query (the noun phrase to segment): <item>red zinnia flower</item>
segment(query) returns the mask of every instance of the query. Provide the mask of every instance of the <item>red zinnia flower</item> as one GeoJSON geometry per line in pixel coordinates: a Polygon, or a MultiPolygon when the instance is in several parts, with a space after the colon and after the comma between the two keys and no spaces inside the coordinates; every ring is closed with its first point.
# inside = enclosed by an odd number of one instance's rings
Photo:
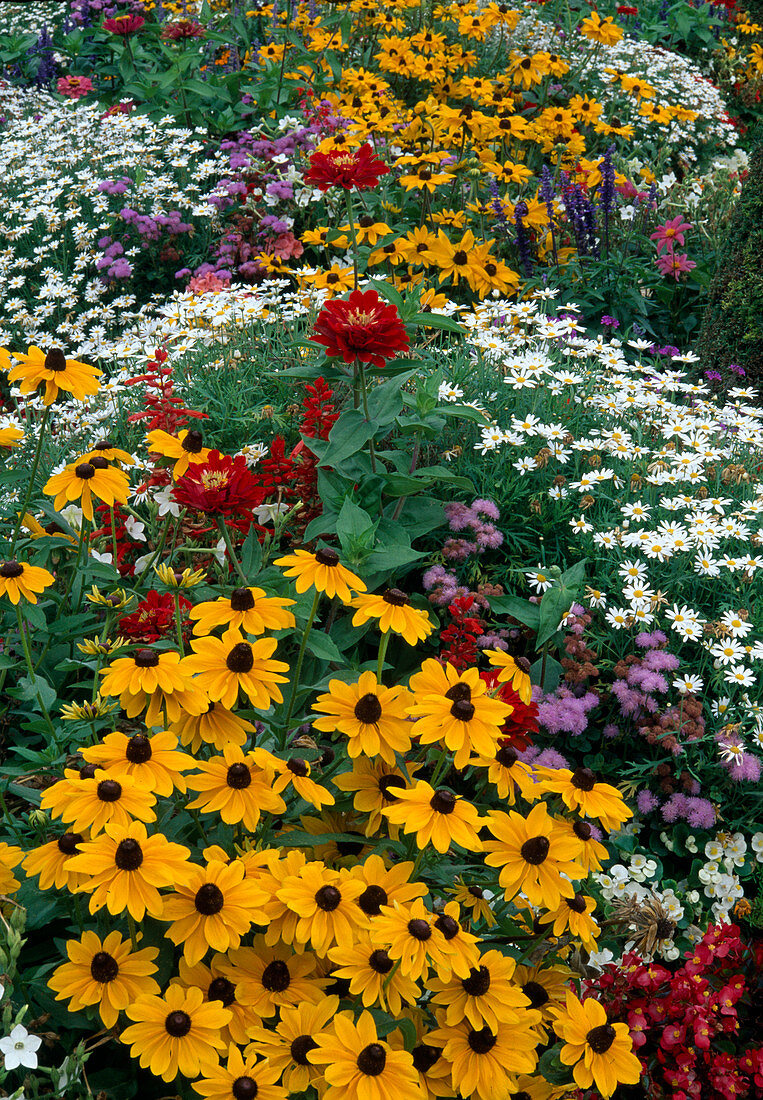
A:
{"type": "Polygon", "coordinates": [[[104,20],[102,25],[103,29],[112,33],[126,38],[139,30],[145,24],[145,20],[142,16],[136,15],[128,15],[104,20]]]}
{"type": "Polygon", "coordinates": [[[168,23],[162,31],[161,38],[165,40],[175,41],[185,39],[200,38],[205,36],[205,28],[200,24],[191,20],[183,20],[173,23],[168,23]]]}
{"type": "MultiPolygon", "coordinates": [[[[526,749],[532,743],[532,737],[539,733],[538,718],[538,705],[534,700],[527,704],[523,703],[518,693],[509,681],[498,685],[497,698],[513,706],[513,711],[507,718],[501,730],[502,737],[498,739],[502,745],[507,744],[519,751],[526,749]]],[[[494,690],[497,684],[498,669],[488,669],[479,674],[488,685],[489,690],[494,690]]]]}
{"type": "Polygon", "coordinates": [[[318,316],[313,333],[313,338],[324,346],[329,357],[340,357],[349,365],[356,359],[380,368],[384,366],[385,360],[393,358],[397,352],[408,350],[409,340],[402,321],[395,306],[385,302],[373,289],[365,292],[354,290],[347,301],[337,299],[327,302],[318,316]]]}
{"type": "Polygon", "coordinates": [[[193,465],[184,476],[175,483],[172,492],[177,502],[193,510],[202,512],[208,515],[252,519],[252,509],[261,504],[266,494],[260,483],[249,470],[243,456],[230,457],[214,450],[210,452],[208,462],[193,465]]]}
{"type": "Polygon", "coordinates": [[[376,157],[371,146],[367,143],[356,149],[335,149],[327,153],[316,152],[311,155],[310,168],[304,177],[305,181],[315,184],[320,190],[325,191],[332,186],[339,186],[346,190],[366,190],[377,186],[380,176],[387,174],[390,170],[384,162],[376,157]]]}

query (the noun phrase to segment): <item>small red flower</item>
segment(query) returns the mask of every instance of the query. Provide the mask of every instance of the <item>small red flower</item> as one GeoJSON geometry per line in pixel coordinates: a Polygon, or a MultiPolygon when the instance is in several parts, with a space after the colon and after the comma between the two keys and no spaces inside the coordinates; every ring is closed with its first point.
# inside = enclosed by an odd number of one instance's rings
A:
{"type": "Polygon", "coordinates": [[[252,522],[252,510],[262,503],[266,494],[261,484],[250,471],[243,456],[230,457],[214,450],[210,452],[208,462],[192,465],[184,477],[180,478],[173,487],[173,494],[176,501],[192,510],[212,516],[235,517],[235,526],[242,517],[252,522]]]}
{"type": "Polygon", "coordinates": [[[329,357],[340,357],[349,365],[356,360],[382,368],[387,360],[393,358],[398,352],[408,350],[409,342],[405,328],[395,306],[385,302],[373,289],[365,292],[354,290],[347,301],[335,299],[326,303],[318,316],[313,333],[313,338],[325,347],[329,357]]]}
{"type": "Polygon", "coordinates": [[[356,149],[335,149],[327,153],[314,152],[310,159],[310,168],[304,177],[305,181],[315,184],[320,190],[325,191],[332,186],[338,186],[346,190],[366,190],[378,186],[380,176],[387,174],[390,170],[384,162],[376,157],[371,146],[366,143],[356,149]]]}
{"type": "MultiPolygon", "coordinates": [[[[174,624],[174,616],[175,608],[173,595],[169,592],[161,594],[152,589],[131,614],[122,617],[119,621],[119,633],[135,641],[154,643],[166,635],[174,624]]],[[[181,608],[185,611],[191,607],[191,603],[182,596],[179,597],[181,608]]]]}
{"type": "Polygon", "coordinates": [[[127,15],[104,20],[102,25],[103,29],[111,33],[125,38],[130,36],[142,28],[145,23],[145,19],[141,16],[137,15],[127,15]]]}

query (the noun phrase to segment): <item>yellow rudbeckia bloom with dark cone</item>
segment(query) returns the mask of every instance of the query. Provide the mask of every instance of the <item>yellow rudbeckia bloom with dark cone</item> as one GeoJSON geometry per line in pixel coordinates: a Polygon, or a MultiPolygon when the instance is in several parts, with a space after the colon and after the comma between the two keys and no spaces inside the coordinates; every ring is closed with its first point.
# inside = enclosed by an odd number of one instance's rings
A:
{"type": "Polygon", "coordinates": [[[615,831],[619,830],[623,823],[634,815],[625,804],[622,796],[618,790],[610,784],[599,782],[590,768],[577,768],[573,771],[569,769],[539,769],[538,774],[541,790],[546,792],[559,794],[567,807],[586,816],[598,819],[606,829],[615,831]]]}
{"type": "Polygon", "coordinates": [[[198,797],[188,805],[188,809],[197,809],[204,813],[214,813],[220,816],[225,824],[241,824],[250,831],[256,830],[262,811],[281,815],[286,809],[286,803],[272,789],[274,772],[258,766],[251,754],[246,756],[241,747],[236,745],[227,745],[220,756],[198,762],[199,772],[186,776],[189,790],[199,792],[198,797]]]}
{"type": "Polygon", "coordinates": [[[402,1100],[425,1100],[410,1053],[403,1050],[394,1050],[378,1036],[374,1019],[369,1011],[364,1011],[355,1023],[350,1013],[339,1013],[334,1018],[332,1030],[317,1036],[317,1047],[309,1052],[308,1061],[324,1067],[324,1078],[327,1085],[323,1100],[402,1100]]]}
{"type": "Polygon", "coordinates": [[[290,1096],[301,1095],[311,1085],[317,1088],[323,1083],[323,1074],[320,1068],[311,1064],[307,1056],[317,1045],[317,1037],[324,1032],[335,1015],[339,1004],[339,997],[331,995],[322,997],[318,1005],[309,1002],[280,1008],[278,1021],[270,1028],[254,1027],[250,1033],[250,1048],[263,1058],[277,1071],[290,1096]]]}
{"type": "Polygon", "coordinates": [[[574,976],[572,971],[563,965],[545,966],[542,963],[536,966],[517,965],[513,978],[530,1002],[531,1007],[540,1012],[543,1022],[553,1022],[558,1010],[564,1003],[570,980],[574,976]]]}
{"type": "Polygon", "coordinates": [[[437,851],[444,855],[454,843],[467,851],[478,852],[482,850],[482,843],[479,838],[478,831],[481,825],[478,812],[473,805],[445,788],[434,789],[426,780],[419,780],[412,788],[398,791],[396,804],[384,807],[381,812],[391,823],[401,826],[406,834],[415,832],[417,845],[423,850],[430,842],[437,851]]]}
{"type": "Polygon", "coordinates": [[[111,931],[102,942],[94,931],[85,931],[80,940],[69,940],[66,946],[69,961],[56,968],[48,981],[48,987],[56,993],[56,1001],[69,1000],[68,1011],[77,1012],[95,1004],[105,1028],[113,1028],[118,1021],[119,1013],[140,996],[158,994],[161,988],[154,977],[158,969],[154,962],[158,954],[158,948],[152,947],[132,952],[130,940],[123,940],[119,931],[111,931]]]}
{"type": "Polygon", "coordinates": [[[339,732],[348,738],[347,752],[354,759],[362,755],[372,758],[379,756],[391,766],[396,763],[396,753],[404,754],[410,749],[412,724],[405,719],[412,699],[405,687],[386,688],[378,682],[373,671],[362,672],[357,683],[351,684],[338,680],[329,681],[329,692],[318,696],[312,709],[327,715],[313,721],[314,728],[323,732],[339,732]]]}
{"type": "Polygon", "coordinates": [[[568,932],[581,942],[589,953],[596,951],[596,940],[602,931],[592,914],[596,906],[595,900],[577,892],[572,898],[564,897],[557,908],[541,915],[539,919],[540,924],[551,924],[554,937],[559,937],[568,932]]]}
{"type": "Polygon", "coordinates": [[[203,990],[206,1001],[217,1001],[230,1010],[232,1015],[231,1021],[221,1034],[225,1042],[232,1041],[243,1046],[247,1044],[251,1028],[259,1024],[259,1017],[248,1004],[242,1004],[240,1000],[239,977],[235,968],[230,965],[227,954],[214,954],[208,964],[200,962],[191,966],[183,956],[178,963],[178,976],[172,981],[177,981],[184,986],[195,986],[203,990]]]}
{"type": "Polygon", "coordinates": [[[221,626],[238,630],[249,635],[261,635],[267,631],[291,628],[295,625],[294,615],[286,609],[296,602],[286,598],[268,596],[263,589],[256,587],[238,587],[229,596],[201,603],[190,609],[189,616],[194,621],[193,634],[203,636],[211,634],[214,629],[221,626]]]}
{"type": "Polygon", "coordinates": [[[196,754],[203,744],[208,744],[220,752],[227,744],[244,745],[248,735],[256,732],[256,727],[250,722],[224,707],[220,703],[208,702],[204,711],[196,715],[181,715],[179,721],[168,723],[168,729],[179,737],[181,745],[196,754]]]}
{"type": "Polygon", "coordinates": [[[501,1023],[511,1023],[519,1019],[530,1006],[530,1002],[513,979],[515,964],[513,959],[495,950],[491,950],[480,956],[477,963],[463,979],[453,975],[446,980],[436,975],[429,978],[427,988],[433,992],[433,1004],[444,1010],[444,1021],[447,1026],[453,1026],[465,1019],[477,1030],[487,1025],[495,1033],[501,1023]]]}
{"type": "MultiPolygon", "coordinates": [[[[354,793],[353,806],[358,812],[367,815],[367,822],[364,831],[366,836],[373,836],[377,834],[384,820],[381,813],[383,807],[395,804],[397,790],[407,788],[408,783],[403,773],[398,767],[388,764],[381,759],[372,760],[361,755],[354,760],[352,770],[333,776],[333,784],[338,790],[354,793]]],[[[409,776],[414,774],[423,766],[406,762],[406,769],[409,776]]]]}
{"type": "Polygon", "coordinates": [[[487,825],[496,840],[484,842],[486,865],[500,868],[499,883],[504,890],[507,901],[523,891],[531,905],[555,909],[564,897],[574,897],[575,889],[570,880],[584,878],[583,868],[574,861],[580,845],[548,814],[545,804],[537,803],[526,817],[514,812],[493,811],[487,815],[487,825]]]}
{"type": "Polygon", "coordinates": [[[497,922],[492,910],[489,899],[484,888],[478,885],[465,883],[462,879],[457,879],[455,887],[444,891],[453,896],[456,902],[470,912],[470,920],[476,923],[484,920],[488,928],[493,927],[497,922]]]}
{"type": "Polygon", "coordinates": [[[174,460],[172,474],[173,480],[177,480],[185,474],[191,464],[202,464],[206,462],[210,453],[209,448],[204,448],[202,433],[197,429],[184,429],[179,432],[177,438],[160,429],[148,433],[146,437],[146,445],[149,452],[174,460]]]}
{"type": "Polygon", "coordinates": [[[559,1056],[564,1065],[573,1066],[573,1076],[580,1089],[595,1087],[603,1098],[610,1098],[620,1084],[637,1084],[642,1076],[641,1063],[633,1052],[631,1036],[626,1023],[609,1024],[604,1006],[591,997],[581,1002],[572,992],[567,991],[565,1007],[559,1011],[553,1028],[564,1042],[559,1056]]]}
{"type": "Polygon", "coordinates": [[[280,943],[268,946],[262,936],[255,936],[251,946],[241,947],[229,953],[227,965],[221,962],[228,976],[236,981],[241,1001],[253,1010],[258,1018],[270,1020],[286,1006],[294,1006],[304,1003],[320,1003],[324,997],[323,987],[325,983],[319,971],[316,957],[309,950],[298,953],[289,945],[280,943]]]}
{"type": "Polygon", "coordinates": [[[206,1072],[213,1072],[219,1063],[219,1052],[225,1048],[220,1032],[230,1021],[232,1012],[217,1001],[204,1001],[202,991],[195,987],[185,988],[178,984],[169,986],[163,996],[141,996],[125,1010],[129,1018],[134,1022],[119,1035],[122,1042],[131,1046],[131,1056],[138,1059],[141,1066],[168,1083],[174,1081],[178,1074],[193,1079],[206,1072]]]}
{"type": "Polygon", "coordinates": [[[109,506],[126,503],[129,492],[129,478],[125,472],[111,467],[104,458],[97,456],[90,461],[76,461],[66,466],[64,470],[51,476],[43,488],[43,493],[54,497],[53,506],[59,512],[69,503],[79,500],[83,516],[92,522],[93,518],[93,499],[98,500],[109,506]]]}
{"type": "Polygon", "coordinates": [[[138,922],[147,914],[156,917],[161,915],[163,900],[157,888],[173,886],[188,880],[192,872],[188,859],[191,853],[187,847],[166,840],[160,833],[149,837],[144,823],[136,821],[127,826],[107,825],[103,833],[94,839],[80,843],[79,852],[69,860],[70,870],[86,876],[78,891],[91,893],[89,907],[91,913],[96,913],[105,906],[113,916],[126,911],[138,922]]]}
{"type": "Polygon", "coordinates": [[[488,781],[495,787],[496,795],[510,806],[515,804],[517,789],[525,801],[532,802],[540,797],[541,789],[535,780],[532,767],[521,761],[513,747],[509,744],[497,746],[493,755],[489,757],[479,755],[470,759],[469,764],[474,767],[487,768],[488,781]]]}
{"type": "Polygon", "coordinates": [[[96,394],[101,386],[97,379],[103,374],[101,370],[76,360],[68,360],[60,348],[52,348],[46,353],[36,346],[29,346],[27,354],[16,352],[11,353],[13,358],[21,362],[11,369],[11,358],[6,349],[0,349],[0,367],[9,371],[8,378],[9,382],[18,382],[22,394],[32,393],[44,384],[43,404],[48,406],[55,400],[61,390],[70,393],[77,401],[84,401],[88,396],[96,394]]]}
{"type": "Polygon", "coordinates": [[[526,658],[522,657],[515,658],[500,650],[484,650],[485,654],[488,658],[490,665],[499,669],[497,680],[501,683],[510,682],[524,704],[530,704],[532,696],[532,685],[530,677],[530,665],[526,658]]]}
{"type": "Polygon", "coordinates": [[[167,722],[176,722],[185,714],[201,714],[207,706],[207,698],[181,662],[180,654],[170,650],[157,650],[146,647],[137,650],[132,656],[117,659],[98,673],[104,678],[100,689],[103,696],[118,696],[122,708],[131,719],[146,710],[145,723],[150,728],[158,726],[166,713],[167,722]]]}
{"type": "Polygon", "coordinates": [[[125,776],[159,796],[168,796],[176,789],[182,793],[187,789],[182,773],[196,766],[195,760],[177,749],[178,735],[165,731],[149,736],[140,732],[129,737],[125,733],[114,731],[106,736],[100,744],[81,749],[80,754],[84,759],[108,771],[110,778],[120,780],[125,776]]]}
{"type": "Polygon", "coordinates": [[[0,841],[0,896],[9,896],[19,889],[20,883],[13,874],[13,869],[21,863],[24,856],[23,851],[16,846],[0,841]]]}
{"type": "Polygon", "coordinates": [[[484,1025],[476,1029],[466,1018],[454,1025],[446,1025],[443,1017],[437,1018],[440,1026],[432,1032],[432,1039],[443,1044],[443,1057],[451,1063],[451,1081],[459,1092],[476,1100],[493,1100],[498,1097],[511,1095],[515,1078],[518,1073],[534,1073],[538,1060],[536,1048],[540,1039],[534,1028],[540,1021],[540,1013],[527,1009],[509,1022],[500,1022],[494,1030],[484,1025]]]}
{"type": "Polygon", "coordinates": [[[268,900],[268,895],[251,879],[245,878],[245,865],[235,860],[226,863],[219,860],[210,860],[205,867],[192,867],[188,881],[165,898],[161,919],[171,923],[165,935],[176,945],[182,947],[183,954],[191,966],[200,961],[209,949],[223,953],[236,948],[253,923],[264,925],[268,919],[260,907],[268,900]]]}
{"type": "Polygon", "coordinates": [[[434,626],[426,612],[410,607],[410,598],[398,588],[388,588],[382,594],[361,595],[354,598],[350,604],[356,610],[352,620],[353,626],[358,626],[372,619],[378,620],[379,629],[383,634],[391,631],[403,637],[408,644],[414,646],[431,634],[434,626]]]}
{"type": "Polygon", "coordinates": [[[135,464],[136,460],[134,456],[128,452],[115,446],[109,439],[104,438],[96,442],[92,448],[81,456],[81,461],[89,461],[94,457],[100,457],[105,459],[109,462],[131,466],[135,464]]]}
{"type": "Polygon", "coordinates": [[[53,888],[57,890],[68,889],[73,894],[87,877],[81,873],[72,872],[68,865],[72,857],[77,854],[84,838],[81,834],[68,832],[27,853],[23,862],[24,871],[27,876],[39,875],[39,890],[47,890],[53,888]]]}
{"type": "Polygon", "coordinates": [[[397,1017],[405,1004],[414,1004],[422,994],[418,984],[395,969],[395,964],[385,949],[373,943],[367,933],[361,933],[353,945],[329,949],[328,956],[337,965],[332,972],[333,977],[350,981],[350,994],[360,999],[365,1009],[377,1006],[397,1017]]]}
{"type": "Polygon", "coordinates": [[[0,595],[6,595],[13,605],[18,605],[22,598],[33,604],[37,604],[37,596],[55,583],[55,579],[49,571],[41,567],[34,566],[14,560],[0,562],[0,595]]]}
{"type": "Polygon", "coordinates": [[[448,662],[444,667],[436,659],[426,659],[420,671],[410,678],[410,689],[414,696],[414,704],[408,708],[408,714],[417,719],[411,732],[425,745],[441,742],[454,754],[454,766],[458,769],[465,768],[472,752],[487,756],[494,755],[502,726],[513,707],[487,695],[487,686],[475,668],[460,672],[448,662]]]}
{"type": "Polygon", "coordinates": [[[332,548],[321,548],[314,553],[298,549],[294,553],[275,560],[274,564],[283,567],[287,577],[296,578],[296,591],[301,594],[312,588],[332,599],[337,595],[343,604],[351,604],[353,592],[362,593],[366,592],[366,584],[357,576],[340,563],[338,554],[332,548]]]}
{"type": "Polygon", "coordinates": [[[276,777],[273,783],[273,791],[281,796],[290,785],[297,795],[320,810],[322,806],[335,804],[334,796],[324,787],[311,778],[312,768],[309,762],[302,757],[292,756],[285,760],[278,759],[265,749],[255,748],[252,755],[256,763],[260,766],[270,768],[276,777]]]}
{"type": "Polygon", "coordinates": [[[243,1054],[235,1044],[229,1044],[226,1064],[220,1064],[215,1070],[207,1070],[201,1078],[193,1083],[193,1090],[206,1100],[255,1100],[286,1100],[288,1094],[285,1088],[279,1085],[280,1070],[266,1061],[258,1061],[256,1053],[243,1054]]]}
{"type": "Polygon", "coordinates": [[[5,447],[12,448],[18,446],[24,438],[24,433],[22,429],[11,422],[3,419],[0,423],[0,447],[5,447]]]}
{"type": "Polygon", "coordinates": [[[564,828],[568,834],[578,842],[579,848],[574,860],[584,868],[586,877],[593,871],[601,871],[604,863],[609,857],[607,847],[596,839],[592,826],[587,821],[559,821],[560,827],[564,828]]]}
{"type": "Polygon", "coordinates": [[[333,871],[320,862],[309,862],[295,875],[286,880],[277,894],[278,899],[299,916],[293,940],[298,945],[309,945],[320,955],[325,955],[333,944],[348,947],[354,942],[359,928],[367,924],[367,920],[356,902],[364,890],[363,884],[345,871],[333,871]]]}
{"type": "Polygon", "coordinates": [[[262,638],[252,643],[248,642],[238,630],[228,629],[221,639],[215,637],[195,638],[191,643],[194,653],[183,660],[183,671],[195,676],[195,683],[205,692],[209,699],[231,709],[235,708],[241,689],[255,708],[267,710],[273,701],[283,703],[283,697],[278,685],[288,681],[289,666],[284,662],[271,659],[277,647],[276,638],[262,638]]]}
{"type": "Polygon", "coordinates": [[[394,900],[390,906],[382,906],[380,915],[374,918],[370,927],[370,934],[374,943],[385,948],[393,960],[399,961],[401,973],[416,982],[426,977],[430,967],[438,971],[442,968],[448,973],[450,969],[448,945],[443,933],[436,928],[434,914],[427,910],[420,897],[406,905],[394,900]]]}
{"type": "Polygon", "coordinates": [[[408,861],[387,865],[382,857],[376,854],[371,854],[361,863],[357,863],[349,871],[351,876],[358,879],[363,885],[363,892],[359,897],[357,903],[365,916],[372,920],[381,914],[381,906],[392,905],[396,900],[404,905],[418,898],[424,897],[428,888],[421,882],[410,882],[410,877],[414,870],[414,862],[408,861]]]}
{"type": "Polygon", "coordinates": [[[50,811],[52,817],[61,819],[75,832],[89,832],[91,837],[97,836],[108,824],[127,826],[135,819],[145,822],[152,822],[156,820],[154,809],[156,798],[152,792],[139,784],[131,777],[123,775],[118,779],[99,769],[94,777],[81,779],[75,784],[64,778],[41,793],[41,809],[50,811]]]}

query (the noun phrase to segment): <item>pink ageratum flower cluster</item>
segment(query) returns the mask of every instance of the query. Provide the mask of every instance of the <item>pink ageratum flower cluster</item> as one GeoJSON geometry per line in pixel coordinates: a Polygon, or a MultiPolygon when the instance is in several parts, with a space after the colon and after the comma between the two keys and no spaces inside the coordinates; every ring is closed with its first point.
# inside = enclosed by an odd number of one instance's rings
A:
{"type": "Polygon", "coordinates": [[[655,242],[658,253],[655,262],[658,269],[663,276],[672,276],[677,282],[682,273],[687,273],[696,267],[696,263],[688,258],[688,253],[678,253],[675,249],[676,245],[684,246],[685,242],[684,232],[693,227],[691,223],[684,222],[681,215],[674,218],[657,227],[656,231],[649,236],[655,242]]]}
{"type": "Polygon", "coordinates": [[[445,505],[445,513],[452,532],[470,531],[474,538],[452,538],[447,540],[443,548],[445,558],[457,562],[465,561],[471,554],[481,555],[488,549],[496,549],[503,544],[503,535],[494,524],[500,519],[499,510],[493,502],[485,499],[476,499],[470,507],[458,501],[445,505]]]}

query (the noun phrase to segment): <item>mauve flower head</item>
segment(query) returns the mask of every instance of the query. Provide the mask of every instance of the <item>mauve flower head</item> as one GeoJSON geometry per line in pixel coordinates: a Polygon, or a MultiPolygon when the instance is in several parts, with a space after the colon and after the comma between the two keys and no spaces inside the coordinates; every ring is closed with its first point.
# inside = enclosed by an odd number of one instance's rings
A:
{"type": "Polygon", "coordinates": [[[496,521],[500,520],[500,513],[496,504],[488,499],[478,498],[472,503],[472,510],[477,513],[486,517],[491,520],[496,521]]]}
{"type": "Polygon", "coordinates": [[[536,746],[530,746],[528,749],[517,754],[520,759],[539,767],[545,767],[555,769],[568,769],[570,765],[566,758],[556,750],[552,748],[546,748],[541,750],[536,746]]]}
{"type": "Polygon", "coordinates": [[[671,823],[676,821],[685,816],[687,799],[684,795],[677,793],[671,796],[661,808],[661,814],[664,821],[671,823]]]}
{"type": "Polygon", "coordinates": [[[659,800],[649,790],[640,790],[636,799],[636,804],[639,811],[643,814],[647,814],[656,809],[659,805],[659,800]]]}
{"type": "Polygon", "coordinates": [[[710,829],[715,825],[717,818],[715,810],[712,804],[709,800],[702,798],[692,798],[687,799],[686,816],[686,820],[691,827],[697,829],[710,829]]]}
{"type": "Polygon", "coordinates": [[[463,530],[470,525],[472,518],[472,510],[460,502],[450,502],[445,505],[444,511],[449,523],[450,529],[455,532],[463,530]]]}
{"type": "Polygon", "coordinates": [[[603,727],[602,734],[607,739],[612,739],[618,737],[621,731],[617,725],[613,723],[608,723],[603,727]]]}
{"type": "Polygon", "coordinates": [[[477,544],[464,539],[455,539],[449,538],[442,547],[443,556],[450,561],[463,562],[478,549],[477,544]]]}
{"type": "Polygon", "coordinates": [[[760,758],[750,754],[745,754],[742,758],[739,764],[732,762],[724,765],[728,772],[729,778],[736,782],[745,782],[758,783],[761,775],[761,763],[760,758]]]}
{"type": "Polygon", "coordinates": [[[651,671],[675,671],[680,665],[680,660],[676,655],[665,650],[654,649],[646,653],[642,661],[642,666],[651,671]]]}

